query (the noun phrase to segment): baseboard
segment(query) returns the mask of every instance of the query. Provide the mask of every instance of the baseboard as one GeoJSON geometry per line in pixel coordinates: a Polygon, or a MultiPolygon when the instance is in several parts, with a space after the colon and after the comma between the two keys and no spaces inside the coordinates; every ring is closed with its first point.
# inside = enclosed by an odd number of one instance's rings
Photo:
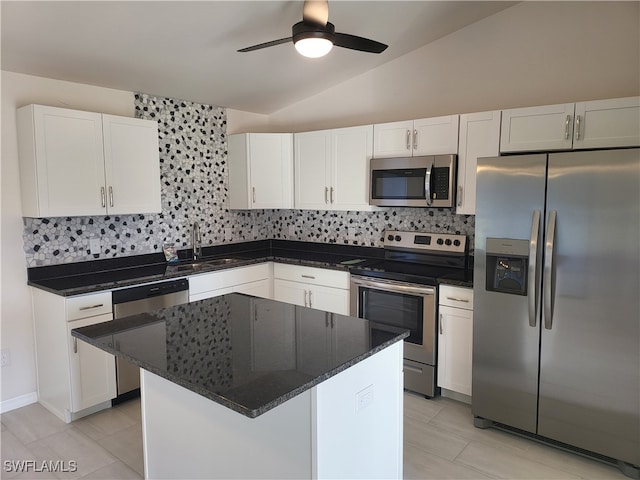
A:
{"type": "Polygon", "coordinates": [[[464,403],[471,405],[472,401],[472,397],[464,394],[442,388],[441,391],[441,396],[455,400],[464,403]]]}
{"type": "Polygon", "coordinates": [[[5,400],[0,402],[0,413],[4,413],[38,402],[37,392],[32,392],[27,394],[5,400]]]}

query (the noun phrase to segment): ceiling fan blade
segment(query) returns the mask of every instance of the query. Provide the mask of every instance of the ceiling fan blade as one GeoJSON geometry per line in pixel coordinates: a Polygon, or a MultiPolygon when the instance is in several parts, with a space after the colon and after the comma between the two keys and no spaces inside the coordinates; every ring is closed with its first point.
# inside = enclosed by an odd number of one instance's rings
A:
{"type": "Polygon", "coordinates": [[[305,0],[303,7],[303,20],[306,22],[318,24],[323,26],[327,24],[328,18],[328,0],[305,0]]]}
{"type": "Polygon", "coordinates": [[[248,52],[257,50],[286,43],[292,41],[292,37],[284,38],[263,43],[248,47],[238,50],[238,52],[248,52]]]}
{"type": "Polygon", "coordinates": [[[369,39],[353,35],[335,32],[334,45],[350,49],[372,53],[376,53],[378,54],[384,51],[388,46],[382,43],[369,39]]]}

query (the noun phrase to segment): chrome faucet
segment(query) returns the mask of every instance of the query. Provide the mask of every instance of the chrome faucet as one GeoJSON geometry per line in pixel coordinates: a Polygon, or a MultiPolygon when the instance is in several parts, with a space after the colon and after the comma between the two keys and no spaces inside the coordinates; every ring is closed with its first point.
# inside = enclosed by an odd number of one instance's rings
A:
{"type": "Polygon", "coordinates": [[[199,259],[202,255],[202,239],[200,230],[198,222],[194,222],[192,228],[191,240],[193,253],[193,259],[195,260],[199,259]]]}

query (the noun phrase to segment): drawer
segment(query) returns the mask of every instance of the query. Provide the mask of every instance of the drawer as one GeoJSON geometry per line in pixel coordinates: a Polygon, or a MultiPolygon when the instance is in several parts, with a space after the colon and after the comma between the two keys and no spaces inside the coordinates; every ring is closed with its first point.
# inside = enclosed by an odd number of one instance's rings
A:
{"type": "Polygon", "coordinates": [[[348,272],[321,268],[286,264],[274,263],[274,278],[293,281],[303,283],[332,287],[342,289],[349,289],[350,276],[348,272]]]}
{"type": "Polygon", "coordinates": [[[270,263],[264,263],[256,265],[226,269],[198,275],[189,276],[189,295],[196,295],[201,293],[230,287],[260,280],[270,279],[270,263]]]}
{"type": "Polygon", "coordinates": [[[442,305],[471,310],[473,310],[473,289],[448,285],[439,285],[439,304],[442,305]]]}
{"type": "Polygon", "coordinates": [[[67,321],[69,321],[83,318],[87,318],[112,312],[112,297],[110,291],[71,297],[65,299],[66,317],[67,321]]]}

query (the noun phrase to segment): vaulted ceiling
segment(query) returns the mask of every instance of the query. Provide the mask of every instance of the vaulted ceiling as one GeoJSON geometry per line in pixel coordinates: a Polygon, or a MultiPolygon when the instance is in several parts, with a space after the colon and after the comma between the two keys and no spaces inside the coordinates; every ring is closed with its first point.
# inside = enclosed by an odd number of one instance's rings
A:
{"type": "Polygon", "coordinates": [[[514,2],[458,1],[356,1],[336,0],[329,2],[329,21],[335,24],[337,31],[370,38],[389,45],[389,49],[378,55],[335,47],[325,58],[309,59],[298,54],[291,43],[247,53],[237,53],[238,49],[259,43],[291,36],[291,26],[302,19],[303,1],[2,1],[1,5],[1,65],[4,70],[93,85],[183,99],[257,113],[269,114],[363,73],[510,6],[514,2]]]}

